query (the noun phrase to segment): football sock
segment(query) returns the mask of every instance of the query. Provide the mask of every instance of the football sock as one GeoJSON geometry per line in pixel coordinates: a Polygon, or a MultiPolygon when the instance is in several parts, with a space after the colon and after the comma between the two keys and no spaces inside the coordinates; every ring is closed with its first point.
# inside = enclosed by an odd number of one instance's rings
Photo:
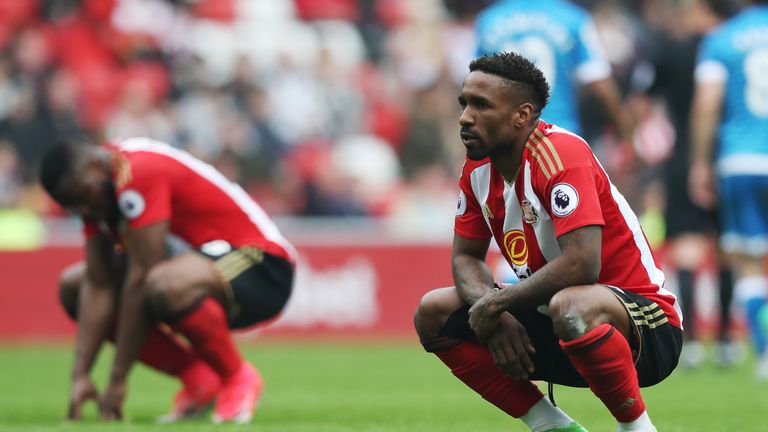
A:
{"type": "Polygon", "coordinates": [[[731,320],[731,306],[734,288],[733,273],[728,267],[721,267],[719,271],[719,315],[720,319],[719,326],[719,340],[722,342],[727,342],[730,337],[729,333],[731,320]]]}
{"type": "Polygon", "coordinates": [[[631,422],[637,419],[646,409],[640,393],[637,375],[634,365],[630,348],[625,338],[612,326],[608,324],[601,324],[580,337],[571,341],[560,341],[561,346],[567,354],[573,365],[589,385],[594,394],[600,398],[604,404],[619,422],[631,422]]]}
{"type": "MultiPolygon", "coordinates": [[[[454,375],[480,395],[498,408],[515,418],[519,418],[529,412],[531,408],[544,397],[543,393],[531,382],[527,380],[515,380],[501,372],[496,365],[490,352],[486,347],[477,343],[465,341],[454,343],[452,347],[443,350],[435,351],[435,344],[428,342],[423,343],[426,350],[433,353],[445,364],[449,367],[454,375]]],[[[448,338],[438,338],[445,342],[448,338]]],[[[450,344],[442,343],[443,348],[450,344]]]]}
{"type": "Polygon", "coordinates": [[[177,339],[169,330],[156,327],[151,329],[143,346],[138,356],[139,361],[161,372],[174,376],[178,376],[190,365],[196,361],[196,357],[190,348],[177,339]]]}
{"type": "Polygon", "coordinates": [[[170,324],[171,328],[185,336],[190,342],[195,353],[213,368],[221,378],[225,379],[235,374],[240,368],[243,361],[235,345],[229,330],[227,317],[221,305],[214,298],[206,297],[200,304],[170,324]]]}
{"type": "Polygon", "coordinates": [[[686,319],[685,334],[688,340],[696,340],[696,328],[695,323],[696,319],[695,315],[694,290],[694,274],[689,270],[679,270],[677,273],[678,286],[680,295],[681,307],[683,315],[686,319]]]}
{"type": "Polygon", "coordinates": [[[646,411],[643,411],[641,415],[635,420],[631,422],[619,423],[617,431],[620,432],[656,432],[656,428],[652,423],[646,411]]]}
{"type": "Polygon", "coordinates": [[[540,432],[549,431],[553,429],[570,426],[575,421],[559,408],[553,405],[546,397],[542,397],[539,401],[530,408],[527,413],[519,418],[529,427],[532,432],[540,432]]]}
{"type": "Polygon", "coordinates": [[[766,349],[766,336],[765,331],[760,324],[760,317],[761,311],[766,303],[766,291],[768,291],[768,278],[761,276],[751,276],[738,279],[735,283],[735,290],[744,306],[747,323],[752,341],[757,354],[762,355],[766,349]]]}
{"type": "MultiPolygon", "coordinates": [[[[163,327],[157,326],[151,329],[137,357],[138,361],[160,372],[173,376],[178,376],[190,365],[197,360],[192,350],[173,335],[171,331],[163,327]]],[[[113,322],[107,334],[107,340],[114,343],[116,339],[116,322],[113,322]]]]}

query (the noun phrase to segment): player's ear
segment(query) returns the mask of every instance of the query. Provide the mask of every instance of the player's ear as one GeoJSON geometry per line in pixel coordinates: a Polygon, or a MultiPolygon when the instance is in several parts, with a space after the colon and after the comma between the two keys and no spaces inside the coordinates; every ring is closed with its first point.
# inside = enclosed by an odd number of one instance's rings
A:
{"type": "Polygon", "coordinates": [[[526,102],[519,105],[513,115],[513,123],[516,128],[521,128],[527,125],[535,113],[535,109],[531,103],[526,102]]]}

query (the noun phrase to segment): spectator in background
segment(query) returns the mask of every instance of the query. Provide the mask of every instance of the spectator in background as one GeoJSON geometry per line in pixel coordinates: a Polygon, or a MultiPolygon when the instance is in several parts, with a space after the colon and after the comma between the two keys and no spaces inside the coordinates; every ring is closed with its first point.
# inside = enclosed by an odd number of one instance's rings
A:
{"type": "MultiPolygon", "coordinates": [[[[709,0],[696,0],[669,9],[661,18],[659,31],[655,36],[655,49],[651,61],[647,91],[650,95],[661,98],[675,131],[675,140],[671,156],[665,166],[664,177],[667,197],[665,209],[666,233],[670,248],[668,255],[671,265],[675,268],[677,285],[684,314],[687,318],[684,335],[686,339],[682,355],[683,366],[696,367],[704,360],[705,349],[700,342],[697,321],[695,287],[697,275],[706,264],[709,257],[718,254],[712,246],[712,238],[717,232],[717,216],[713,209],[705,209],[691,202],[688,192],[688,169],[690,157],[690,113],[694,86],[693,77],[696,55],[703,35],[714,28],[732,12],[724,8],[723,2],[709,0]]],[[[730,341],[731,303],[733,288],[732,274],[725,260],[717,260],[720,264],[718,269],[719,307],[719,320],[718,343],[715,360],[720,366],[730,366],[739,360],[739,349],[730,341]]]]}
{"type": "Polygon", "coordinates": [[[695,70],[695,85],[691,123],[691,163],[689,175],[690,196],[693,202],[703,207],[718,206],[722,225],[720,244],[722,250],[730,255],[735,273],[735,295],[745,309],[751,336],[758,357],[757,378],[768,382],[768,350],[765,343],[768,332],[768,307],[765,300],[768,295],[768,272],[765,267],[768,254],[768,96],[768,0],[756,1],[707,35],[701,43],[695,70]]]}

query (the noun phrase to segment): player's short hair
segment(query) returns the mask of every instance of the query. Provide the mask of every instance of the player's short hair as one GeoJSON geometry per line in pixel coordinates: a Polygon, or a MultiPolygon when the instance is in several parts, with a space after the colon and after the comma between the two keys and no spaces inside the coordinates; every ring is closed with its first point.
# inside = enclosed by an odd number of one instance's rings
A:
{"type": "Polygon", "coordinates": [[[74,172],[78,156],[84,146],[86,145],[82,139],[74,139],[70,140],[62,140],[52,147],[43,157],[40,166],[40,181],[45,190],[53,197],[55,197],[56,192],[63,180],[74,172]]]}
{"type": "Polygon", "coordinates": [[[470,63],[469,68],[470,72],[479,71],[499,76],[511,82],[523,91],[525,99],[533,104],[538,111],[542,110],[548,102],[550,94],[550,88],[542,72],[531,62],[519,54],[512,52],[503,52],[477,58],[470,63]]]}

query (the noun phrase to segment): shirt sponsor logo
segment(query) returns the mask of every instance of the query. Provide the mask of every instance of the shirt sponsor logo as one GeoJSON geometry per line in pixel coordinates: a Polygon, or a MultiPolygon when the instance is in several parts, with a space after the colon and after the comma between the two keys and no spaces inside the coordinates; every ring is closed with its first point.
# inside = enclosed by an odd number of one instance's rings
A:
{"type": "Polygon", "coordinates": [[[127,189],[120,194],[118,198],[118,205],[121,212],[127,219],[132,220],[137,218],[142,215],[146,207],[144,198],[142,196],[139,192],[133,189],[127,189]]]}
{"type": "Polygon", "coordinates": [[[460,216],[464,215],[465,212],[467,207],[466,196],[464,192],[460,190],[456,211],[456,217],[460,217],[460,216]]]}
{"type": "Polygon", "coordinates": [[[524,221],[529,224],[533,224],[538,222],[539,216],[537,212],[533,207],[531,203],[528,199],[523,199],[521,203],[521,207],[524,221]]]}
{"type": "Polygon", "coordinates": [[[522,230],[509,230],[504,235],[503,243],[508,257],[515,266],[522,266],[526,264],[528,259],[528,251],[525,236],[522,230]]]}
{"type": "Polygon", "coordinates": [[[569,215],[571,213],[577,208],[579,200],[578,194],[574,187],[567,183],[558,183],[553,188],[551,192],[551,206],[552,212],[555,216],[562,217],[569,215]]]}

